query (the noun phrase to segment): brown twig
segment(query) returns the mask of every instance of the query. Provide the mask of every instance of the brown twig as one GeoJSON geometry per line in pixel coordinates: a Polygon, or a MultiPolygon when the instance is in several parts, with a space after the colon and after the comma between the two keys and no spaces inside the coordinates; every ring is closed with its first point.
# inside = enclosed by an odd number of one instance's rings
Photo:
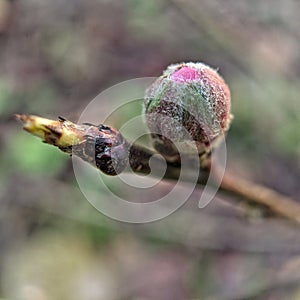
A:
{"type": "MultiPolygon", "coordinates": [[[[175,163],[164,159],[160,156],[155,156],[157,153],[140,145],[132,144],[125,140],[118,131],[108,126],[88,124],[78,125],[62,118],[57,121],[50,120],[30,115],[16,115],[17,119],[23,122],[23,128],[30,133],[41,138],[47,143],[54,145],[64,152],[77,155],[82,159],[90,163],[108,175],[115,175],[129,168],[137,173],[156,175],[157,170],[151,170],[149,162],[151,157],[156,165],[157,169],[166,164],[166,171],[164,175],[164,179],[178,180],[181,172],[181,167],[179,163],[175,163]]],[[[221,184],[220,189],[226,192],[230,192],[236,196],[240,196],[248,200],[266,208],[278,215],[293,221],[300,223],[300,204],[293,200],[273,190],[266,187],[227,173],[221,178],[221,173],[216,164],[213,169],[209,163],[199,174],[198,184],[205,184],[209,178],[210,169],[216,181],[221,180],[221,184]]],[[[183,180],[189,181],[189,177],[187,173],[183,178],[183,180]]],[[[191,161],[191,167],[195,166],[195,161],[191,161]]]]}
{"type": "MultiPolygon", "coordinates": [[[[294,200],[275,191],[269,188],[264,186],[242,178],[235,176],[227,172],[226,172],[222,179],[220,189],[224,191],[244,198],[250,201],[260,205],[264,206],[273,212],[278,215],[294,221],[300,224],[300,204],[294,200]]],[[[218,171],[214,170],[214,175],[217,176],[218,171]]]]}

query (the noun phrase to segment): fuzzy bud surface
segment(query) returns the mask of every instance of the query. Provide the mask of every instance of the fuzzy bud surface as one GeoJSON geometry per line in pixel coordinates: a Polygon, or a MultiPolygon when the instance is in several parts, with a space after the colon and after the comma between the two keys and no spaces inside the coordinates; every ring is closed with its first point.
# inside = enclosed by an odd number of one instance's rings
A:
{"type": "Polygon", "coordinates": [[[195,143],[199,152],[204,152],[214,144],[218,137],[226,132],[229,128],[231,117],[230,111],[231,105],[230,92],[228,86],[220,75],[210,67],[202,63],[182,63],[169,66],[164,72],[162,76],[158,77],[152,85],[147,89],[144,100],[144,109],[146,116],[146,122],[148,127],[153,134],[154,147],[161,153],[167,156],[172,155],[177,151],[172,146],[171,140],[187,144],[185,150],[188,152],[188,140],[192,139],[195,143]]]}

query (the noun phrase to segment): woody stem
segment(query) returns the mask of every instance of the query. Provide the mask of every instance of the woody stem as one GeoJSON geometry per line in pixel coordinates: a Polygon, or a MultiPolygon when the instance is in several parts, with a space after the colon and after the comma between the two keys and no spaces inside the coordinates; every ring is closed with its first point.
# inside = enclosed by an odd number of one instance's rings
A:
{"type": "MultiPolygon", "coordinates": [[[[69,154],[74,154],[96,167],[108,175],[116,175],[131,168],[134,173],[158,175],[161,167],[166,166],[166,170],[163,178],[166,179],[178,180],[180,178],[189,182],[189,175],[187,174],[182,178],[180,161],[172,162],[167,159],[160,156],[154,151],[134,143],[132,144],[125,140],[118,131],[108,126],[88,124],[78,125],[62,118],[57,121],[42,118],[30,115],[16,115],[17,119],[23,122],[23,128],[30,133],[43,139],[43,141],[59,148],[60,150],[69,154]],[[156,168],[151,169],[150,160],[155,163],[156,168]]],[[[292,199],[264,186],[252,182],[233,175],[225,171],[224,177],[217,164],[211,165],[208,160],[204,168],[200,170],[197,184],[205,184],[211,171],[216,182],[221,181],[220,189],[233,195],[241,197],[245,199],[250,203],[255,203],[262,207],[267,208],[269,211],[293,221],[300,223],[300,205],[292,199]]],[[[190,161],[191,168],[195,167],[195,161],[190,161]]]]}

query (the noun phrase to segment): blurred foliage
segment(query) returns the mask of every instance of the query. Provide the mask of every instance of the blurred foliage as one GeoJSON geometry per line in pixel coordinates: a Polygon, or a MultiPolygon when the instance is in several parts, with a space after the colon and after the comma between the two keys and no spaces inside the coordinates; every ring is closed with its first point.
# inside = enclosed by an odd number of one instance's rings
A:
{"type": "Polygon", "coordinates": [[[161,29],[165,28],[166,23],[167,19],[163,17],[163,2],[153,1],[147,1],[129,0],[128,3],[129,7],[128,12],[128,19],[129,31],[131,32],[139,38],[146,40],[158,38],[163,38],[164,31],[161,29]]]}
{"type": "Polygon", "coordinates": [[[15,94],[14,91],[13,86],[6,82],[2,79],[1,81],[0,79],[0,108],[1,114],[5,114],[10,115],[14,112],[17,107],[17,105],[16,101],[14,101],[15,94]]]}
{"type": "Polygon", "coordinates": [[[23,172],[24,174],[28,174],[28,176],[36,176],[43,175],[52,176],[58,173],[62,168],[67,158],[66,156],[62,155],[53,147],[48,147],[42,144],[39,139],[28,139],[28,136],[24,135],[25,134],[19,132],[15,132],[13,139],[9,140],[6,151],[4,154],[6,164],[5,169],[9,168],[9,162],[14,161],[16,165],[13,172],[23,172]],[[20,144],[22,146],[20,149],[20,144]]]}
{"type": "Polygon", "coordinates": [[[239,100],[242,105],[238,105],[238,103],[233,102],[233,109],[234,119],[231,133],[233,138],[241,147],[245,147],[245,151],[251,147],[254,152],[251,154],[257,156],[263,149],[269,146],[275,147],[275,151],[284,155],[291,155],[294,160],[299,152],[300,131],[296,129],[300,123],[300,116],[298,112],[298,96],[300,91],[299,87],[290,82],[275,77],[273,80],[264,81],[263,87],[260,87],[247,81],[237,81],[232,84],[231,88],[234,95],[240,95],[239,100]],[[260,146],[260,149],[254,150],[255,146],[260,146]]]}

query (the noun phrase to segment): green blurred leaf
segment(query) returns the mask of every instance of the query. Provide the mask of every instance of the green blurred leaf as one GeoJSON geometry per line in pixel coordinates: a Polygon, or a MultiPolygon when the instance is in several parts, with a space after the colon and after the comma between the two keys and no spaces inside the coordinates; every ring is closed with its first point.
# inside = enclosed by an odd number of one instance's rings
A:
{"type": "Polygon", "coordinates": [[[8,161],[14,165],[10,166],[17,170],[28,173],[32,175],[46,174],[50,176],[58,172],[62,167],[67,158],[67,156],[62,153],[54,147],[41,143],[41,141],[34,137],[28,135],[24,133],[20,132],[12,136],[8,143],[6,151],[6,156],[8,157],[8,161]]]}

